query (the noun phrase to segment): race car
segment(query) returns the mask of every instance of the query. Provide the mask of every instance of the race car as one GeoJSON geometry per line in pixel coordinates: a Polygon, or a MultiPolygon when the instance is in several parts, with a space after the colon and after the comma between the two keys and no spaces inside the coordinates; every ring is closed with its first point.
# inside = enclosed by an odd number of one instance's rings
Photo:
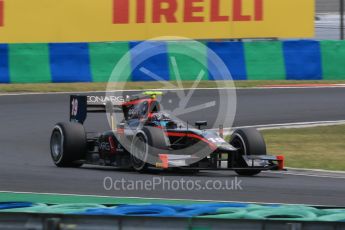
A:
{"type": "Polygon", "coordinates": [[[145,92],[142,96],[133,98],[127,97],[127,99],[116,103],[110,98],[105,97],[100,100],[93,100],[91,96],[70,95],[70,121],[57,123],[53,129],[50,141],[51,158],[57,167],[79,167],[86,164],[109,166],[120,168],[130,168],[141,173],[150,170],[159,170],[186,169],[194,171],[207,170],[234,170],[238,175],[252,176],[266,170],[284,170],[284,156],[269,156],[266,152],[266,145],[262,135],[254,128],[238,129],[233,132],[228,143],[222,136],[222,132],[216,132],[212,130],[203,130],[202,127],[207,125],[207,121],[196,121],[194,128],[187,125],[171,115],[163,111],[157,97],[163,94],[160,92],[145,92]],[[111,129],[99,134],[86,131],[84,125],[88,113],[108,113],[111,129]],[[122,119],[118,122],[114,118],[118,113],[122,119]]]}

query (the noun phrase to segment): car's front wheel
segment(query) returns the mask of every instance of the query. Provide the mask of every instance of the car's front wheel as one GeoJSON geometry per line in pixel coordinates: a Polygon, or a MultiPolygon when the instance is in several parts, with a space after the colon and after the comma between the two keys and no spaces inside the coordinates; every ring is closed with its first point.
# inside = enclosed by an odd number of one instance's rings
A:
{"type": "Polygon", "coordinates": [[[259,174],[262,170],[250,169],[251,168],[246,169],[248,166],[246,162],[243,158],[243,156],[250,155],[266,155],[266,145],[264,140],[262,136],[256,129],[252,128],[248,128],[246,129],[241,129],[235,130],[230,139],[230,144],[234,147],[238,149],[236,158],[235,167],[244,168],[242,169],[234,170],[237,174],[245,176],[253,176],[259,174]]]}
{"type": "Polygon", "coordinates": [[[148,167],[147,160],[149,148],[148,143],[147,136],[143,133],[139,132],[134,138],[132,142],[131,151],[131,162],[133,169],[139,172],[143,172],[146,171],[147,167],[148,167]]]}
{"type": "Polygon", "coordinates": [[[164,153],[169,153],[169,140],[166,136],[163,130],[155,127],[146,126],[136,134],[132,141],[131,148],[131,162],[133,169],[139,172],[145,172],[149,170],[149,166],[154,166],[159,160],[159,154],[164,153]]]}

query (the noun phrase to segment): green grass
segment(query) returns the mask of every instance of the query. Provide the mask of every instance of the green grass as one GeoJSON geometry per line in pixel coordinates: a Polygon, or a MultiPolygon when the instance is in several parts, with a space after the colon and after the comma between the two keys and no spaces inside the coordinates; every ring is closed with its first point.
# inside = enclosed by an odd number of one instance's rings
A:
{"type": "Polygon", "coordinates": [[[267,130],[261,131],[266,141],[269,153],[276,155],[284,155],[286,160],[286,167],[307,168],[333,170],[345,170],[345,125],[336,125],[334,126],[327,126],[308,128],[299,128],[283,129],[267,130]]]}
{"type": "MultiPolygon", "coordinates": [[[[101,91],[105,91],[107,87],[107,83],[46,83],[44,84],[0,84],[0,93],[28,92],[62,92],[101,91]]],[[[281,80],[273,81],[266,81],[234,81],[235,85],[239,88],[243,88],[258,87],[267,85],[286,84],[345,84],[345,80],[331,81],[279,81],[281,80]]],[[[111,85],[112,89],[131,89],[140,90],[149,89],[172,88],[176,88],[177,84],[173,81],[171,86],[168,86],[159,82],[133,82],[123,83],[112,83],[111,85]]],[[[227,85],[231,85],[230,82],[204,81],[201,81],[197,87],[202,88],[211,88],[226,87],[227,85]]],[[[193,86],[194,81],[183,81],[183,87],[187,88],[193,86]]]]}

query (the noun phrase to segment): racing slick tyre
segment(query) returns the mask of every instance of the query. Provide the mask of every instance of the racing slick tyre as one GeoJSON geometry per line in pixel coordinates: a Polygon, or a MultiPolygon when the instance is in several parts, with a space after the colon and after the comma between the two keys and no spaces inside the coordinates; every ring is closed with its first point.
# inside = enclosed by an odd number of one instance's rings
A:
{"type": "Polygon", "coordinates": [[[133,139],[131,146],[131,162],[133,169],[139,172],[146,172],[149,166],[148,159],[149,155],[151,160],[158,156],[159,153],[156,151],[164,150],[168,150],[169,142],[162,129],[151,127],[145,127],[137,133],[133,139]]]}
{"type": "Polygon", "coordinates": [[[147,170],[148,164],[146,163],[148,155],[148,142],[147,137],[144,132],[139,132],[133,139],[131,147],[131,152],[130,156],[131,162],[133,169],[139,172],[143,172],[147,170]]]}
{"type": "MultiPolygon", "coordinates": [[[[241,129],[235,130],[230,139],[230,144],[234,147],[238,149],[236,158],[235,156],[236,161],[234,164],[235,167],[245,168],[249,166],[242,157],[244,155],[266,155],[266,145],[262,135],[254,128],[247,128],[245,129],[241,129]]],[[[262,170],[244,169],[239,169],[234,171],[239,175],[248,176],[253,176],[259,174],[262,170]]]]}
{"type": "Polygon", "coordinates": [[[83,163],[80,161],[84,159],[87,149],[87,141],[84,126],[78,123],[74,123],[70,122],[71,123],[60,123],[56,124],[52,132],[50,141],[50,145],[51,155],[55,165],[59,167],[80,167],[83,163]]]}

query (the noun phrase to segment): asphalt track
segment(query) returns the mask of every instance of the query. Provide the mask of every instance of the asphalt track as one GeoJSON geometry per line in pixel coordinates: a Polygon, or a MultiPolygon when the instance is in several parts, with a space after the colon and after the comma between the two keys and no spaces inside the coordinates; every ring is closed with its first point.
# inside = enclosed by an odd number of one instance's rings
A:
{"type": "MultiPolygon", "coordinates": [[[[0,103],[0,191],[11,191],[84,194],[135,197],[175,198],[186,199],[219,200],[282,203],[296,203],[345,206],[344,193],[345,189],[344,174],[328,174],[297,172],[291,170],[288,174],[276,173],[263,173],[256,177],[238,177],[242,181],[238,190],[220,189],[209,189],[205,187],[208,181],[219,180],[222,186],[235,180],[236,174],[232,172],[202,172],[196,175],[178,173],[140,174],[129,171],[121,171],[110,168],[86,166],[80,169],[66,169],[56,168],[51,161],[49,153],[49,140],[51,130],[56,121],[68,121],[68,94],[54,94],[50,95],[30,95],[0,96],[0,103]],[[124,178],[128,181],[153,180],[164,182],[184,179],[201,185],[200,190],[191,191],[187,188],[168,188],[166,184],[157,185],[155,189],[119,190],[112,189],[106,190],[103,185],[104,177],[110,177],[114,181],[124,178]]],[[[244,89],[238,91],[238,109],[236,113],[235,126],[286,123],[291,122],[345,120],[345,88],[317,88],[315,89],[244,89]]],[[[181,117],[191,122],[197,120],[213,120],[215,115],[215,108],[210,108],[205,111],[186,114],[181,117]]],[[[203,103],[216,95],[215,90],[197,90],[191,100],[191,104],[203,103]]],[[[87,129],[101,129],[107,126],[104,117],[97,117],[91,116],[87,129]]],[[[175,99],[174,94],[170,94],[173,103],[175,99]]]]}

